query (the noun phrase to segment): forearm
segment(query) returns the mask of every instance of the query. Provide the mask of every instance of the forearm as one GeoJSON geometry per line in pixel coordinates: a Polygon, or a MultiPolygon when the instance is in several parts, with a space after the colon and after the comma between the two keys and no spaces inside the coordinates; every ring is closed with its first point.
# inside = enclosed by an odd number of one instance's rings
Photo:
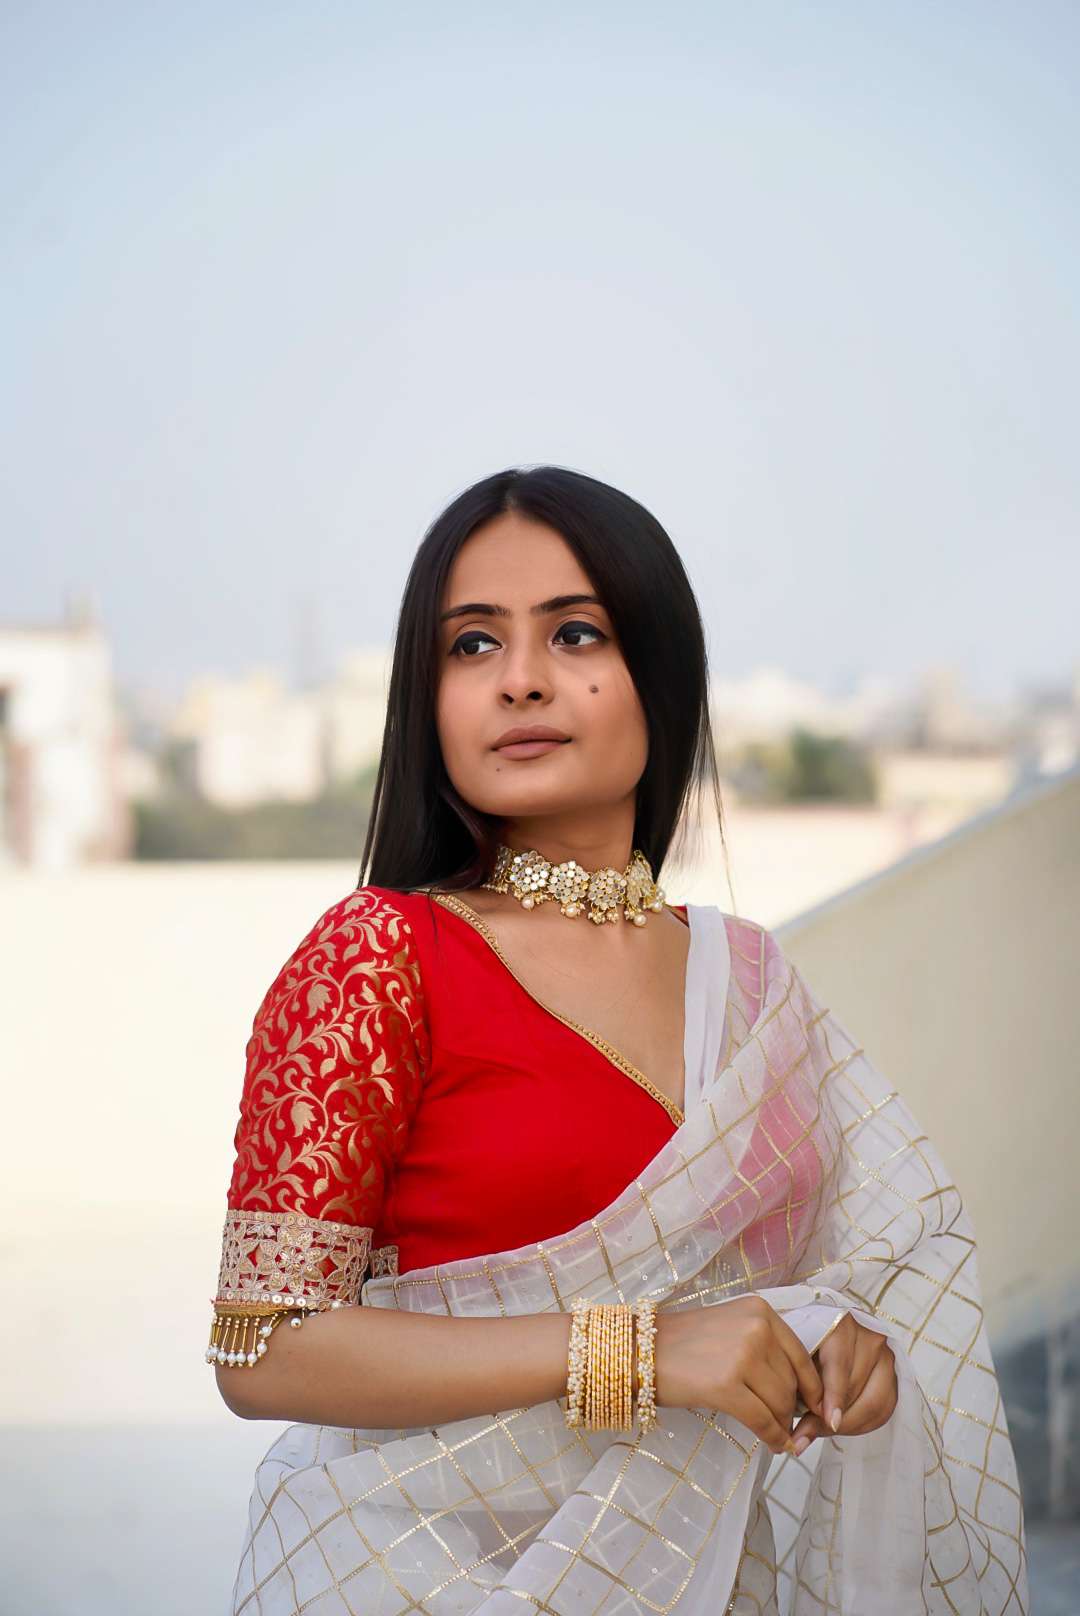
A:
{"type": "Polygon", "coordinates": [[[355,1305],[309,1316],[299,1330],[282,1321],[269,1341],[267,1353],[251,1368],[217,1367],[217,1383],[228,1406],[241,1417],[353,1428],[397,1429],[432,1425],[550,1401],[566,1394],[570,1315],[562,1312],[499,1318],[452,1318],[355,1305]]]}

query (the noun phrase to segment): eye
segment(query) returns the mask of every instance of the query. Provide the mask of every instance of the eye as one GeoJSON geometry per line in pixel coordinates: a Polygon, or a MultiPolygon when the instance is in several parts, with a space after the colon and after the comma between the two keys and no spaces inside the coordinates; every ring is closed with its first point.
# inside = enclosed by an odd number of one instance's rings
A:
{"type": "MultiPolygon", "coordinates": [[[[608,637],[594,624],[580,620],[564,623],[556,632],[555,639],[559,640],[561,636],[571,636],[564,642],[573,648],[590,642],[583,639],[581,635],[592,636],[595,642],[603,641],[608,637]]],[[[498,645],[496,639],[479,631],[470,631],[458,638],[450,648],[449,655],[464,658],[476,659],[480,655],[479,644],[485,642],[491,645],[498,645]]]]}
{"type": "Polygon", "coordinates": [[[486,635],[479,631],[472,631],[462,636],[451,646],[449,654],[463,657],[476,655],[475,642],[480,641],[487,641],[492,644],[496,643],[492,637],[486,635]]]}
{"type": "MultiPolygon", "coordinates": [[[[563,624],[557,632],[557,636],[565,634],[578,635],[583,631],[587,634],[595,635],[596,640],[601,641],[607,637],[594,624],[579,620],[563,624]]],[[[576,644],[581,644],[581,640],[575,640],[567,643],[576,644]]]]}

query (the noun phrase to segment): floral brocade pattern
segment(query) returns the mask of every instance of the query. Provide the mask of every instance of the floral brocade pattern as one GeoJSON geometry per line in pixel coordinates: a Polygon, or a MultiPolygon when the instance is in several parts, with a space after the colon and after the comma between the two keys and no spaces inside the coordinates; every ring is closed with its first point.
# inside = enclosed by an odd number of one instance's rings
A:
{"type": "Polygon", "coordinates": [[[403,1148],[419,1099],[428,1051],[420,973],[407,920],[378,894],[360,888],[328,909],[282,967],[259,1007],[246,1051],[246,1066],[228,1201],[230,1214],[297,1214],[298,1220],[267,1219],[257,1243],[250,1240],[258,1221],[227,1222],[221,1274],[240,1280],[239,1289],[287,1269],[303,1273],[307,1284],[318,1284],[313,1265],[320,1268],[323,1282],[351,1286],[354,1264],[367,1257],[371,1230],[377,1224],[387,1174],[403,1148]]]}

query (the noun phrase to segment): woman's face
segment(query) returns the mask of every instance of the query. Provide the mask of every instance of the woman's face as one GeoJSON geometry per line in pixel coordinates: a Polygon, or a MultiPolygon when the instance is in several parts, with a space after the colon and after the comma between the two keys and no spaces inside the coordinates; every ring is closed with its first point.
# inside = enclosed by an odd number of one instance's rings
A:
{"type": "Polygon", "coordinates": [[[563,813],[632,799],[647,760],[647,725],[608,614],[570,547],[554,528],[509,511],[483,524],[470,535],[453,562],[441,606],[440,661],[436,719],[447,774],[460,795],[478,810],[508,819],[563,813]],[[535,726],[551,728],[566,739],[545,748],[500,748],[499,741],[509,729],[535,726]]]}

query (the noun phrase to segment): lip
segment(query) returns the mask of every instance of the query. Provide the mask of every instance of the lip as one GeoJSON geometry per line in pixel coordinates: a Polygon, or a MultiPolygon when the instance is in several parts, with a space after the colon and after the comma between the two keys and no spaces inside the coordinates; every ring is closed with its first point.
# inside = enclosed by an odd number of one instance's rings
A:
{"type": "Polygon", "coordinates": [[[544,748],[569,741],[570,737],[563,732],[547,726],[519,726],[506,730],[493,745],[493,750],[509,750],[514,755],[533,755],[523,749],[527,746],[532,747],[539,743],[545,743],[544,748]]]}
{"type": "Polygon", "coordinates": [[[561,748],[566,742],[551,740],[534,740],[506,744],[495,749],[503,758],[518,759],[525,759],[540,756],[561,748]]]}

